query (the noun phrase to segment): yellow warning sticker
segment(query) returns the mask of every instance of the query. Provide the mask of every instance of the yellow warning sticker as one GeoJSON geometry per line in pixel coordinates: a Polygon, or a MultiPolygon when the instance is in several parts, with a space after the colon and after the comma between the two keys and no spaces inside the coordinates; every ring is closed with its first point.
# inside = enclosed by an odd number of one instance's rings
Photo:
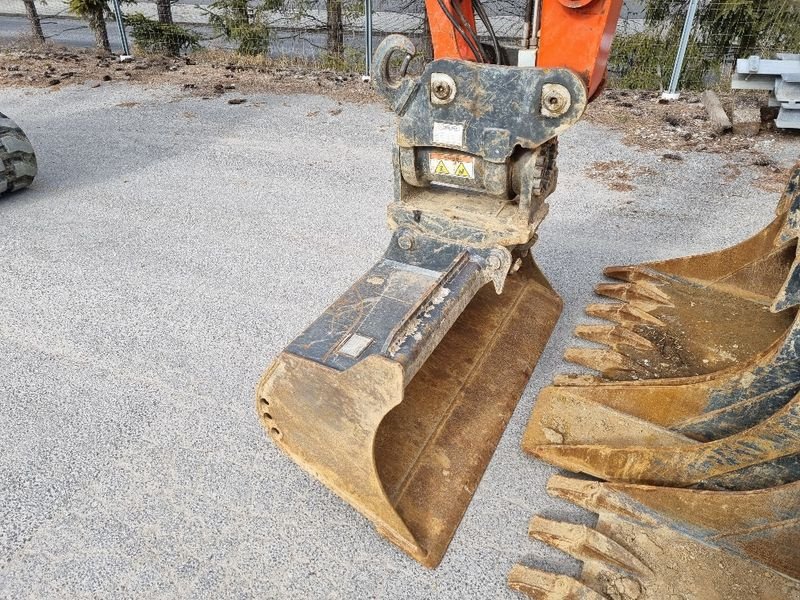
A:
{"type": "Polygon", "coordinates": [[[474,158],[467,156],[453,154],[431,153],[430,158],[430,172],[437,176],[444,176],[465,179],[475,179],[475,169],[474,158]]]}
{"type": "Polygon", "coordinates": [[[437,175],[449,175],[451,174],[443,160],[439,160],[434,172],[437,175]]]}
{"type": "Polygon", "coordinates": [[[465,166],[463,162],[460,162],[457,167],[455,173],[456,176],[466,178],[472,178],[469,172],[465,166]]]}

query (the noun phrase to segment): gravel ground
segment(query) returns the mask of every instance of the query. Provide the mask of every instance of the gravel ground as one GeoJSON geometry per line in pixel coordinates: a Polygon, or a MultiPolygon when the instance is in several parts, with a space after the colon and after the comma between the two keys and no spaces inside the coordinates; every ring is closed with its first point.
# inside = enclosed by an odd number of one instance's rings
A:
{"type": "MultiPolygon", "coordinates": [[[[756,231],[769,221],[778,197],[755,184],[759,175],[744,154],[727,155],[686,152],[680,161],[622,144],[621,134],[584,122],[561,138],[561,182],[536,250],[537,260],[566,301],[566,310],[440,568],[426,571],[377,535],[367,521],[286,459],[262,433],[253,409],[254,386],[269,361],[315,316],[380,256],[389,238],[384,226],[384,208],[391,195],[392,116],[377,105],[340,104],[323,96],[252,95],[244,105],[177,95],[173,88],[115,85],[58,90],[0,89],[0,107],[25,129],[39,153],[40,174],[32,189],[0,200],[0,594],[12,598],[150,597],[313,598],[513,598],[504,581],[514,561],[571,571],[576,564],[526,537],[527,521],[535,513],[572,520],[591,517],[543,493],[552,468],[522,455],[518,443],[537,391],[566,366],[560,359],[604,266],[721,248],[756,231]],[[598,160],[631,166],[624,192],[591,175],[598,160]]],[[[759,149],[785,168],[799,156],[797,137],[763,143],[759,149]]]]}

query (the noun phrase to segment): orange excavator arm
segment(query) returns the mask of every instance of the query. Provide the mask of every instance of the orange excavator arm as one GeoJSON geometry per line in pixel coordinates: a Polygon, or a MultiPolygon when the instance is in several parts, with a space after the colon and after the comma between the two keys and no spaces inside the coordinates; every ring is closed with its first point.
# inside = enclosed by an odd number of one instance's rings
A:
{"type": "MultiPolygon", "coordinates": [[[[426,0],[426,7],[431,33],[434,52],[434,58],[449,58],[480,62],[480,54],[475,51],[470,32],[476,32],[476,23],[472,0],[465,0],[461,2],[457,0],[426,0]],[[458,10],[463,17],[462,23],[458,22],[458,10]]],[[[477,41],[477,34],[473,37],[477,41]]]]}
{"type": "MultiPolygon", "coordinates": [[[[586,85],[590,98],[595,95],[605,79],[610,49],[624,0],[531,0],[526,16],[526,31],[523,50],[532,50],[535,62],[531,66],[546,68],[568,68],[580,75],[586,85]]],[[[483,9],[478,0],[425,0],[432,37],[435,59],[446,58],[489,63],[487,53],[481,46],[476,25],[476,13],[480,16],[483,9]]]]}

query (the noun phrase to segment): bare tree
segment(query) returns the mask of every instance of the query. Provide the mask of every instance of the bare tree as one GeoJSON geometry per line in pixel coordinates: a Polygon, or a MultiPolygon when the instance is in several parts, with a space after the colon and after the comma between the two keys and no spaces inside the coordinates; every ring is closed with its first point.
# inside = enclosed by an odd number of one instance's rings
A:
{"type": "Polygon", "coordinates": [[[158,20],[159,22],[167,24],[173,24],[173,19],[171,10],[172,0],[156,0],[156,4],[158,20]]]}
{"type": "Polygon", "coordinates": [[[109,11],[107,0],[69,0],[69,12],[77,15],[86,20],[94,34],[97,48],[109,54],[111,53],[111,49],[107,31],[105,18],[109,11]]]}
{"type": "Polygon", "coordinates": [[[30,23],[32,35],[38,43],[43,44],[45,43],[45,39],[41,25],[40,19],[34,0],[22,0],[25,6],[27,17],[30,23]]]}
{"type": "Polygon", "coordinates": [[[343,54],[344,46],[344,37],[342,0],[327,0],[327,50],[330,55],[338,57],[343,54]]]}

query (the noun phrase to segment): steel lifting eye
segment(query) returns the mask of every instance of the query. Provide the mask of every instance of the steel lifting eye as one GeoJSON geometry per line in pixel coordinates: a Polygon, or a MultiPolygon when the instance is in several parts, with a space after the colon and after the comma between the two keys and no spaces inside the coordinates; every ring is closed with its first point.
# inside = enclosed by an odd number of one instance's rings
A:
{"type": "Polygon", "coordinates": [[[393,34],[385,39],[378,48],[375,55],[375,70],[374,75],[375,83],[378,88],[387,88],[396,89],[400,87],[403,79],[407,76],[410,64],[417,54],[415,45],[407,38],[401,35],[393,34]]]}
{"type": "Polygon", "coordinates": [[[396,48],[388,55],[384,65],[384,75],[386,83],[393,86],[399,84],[401,80],[407,76],[408,70],[411,63],[415,56],[414,54],[410,54],[403,48],[396,48]],[[396,70],[392,66],[397,65],[400,53],[403,53],[403,58],[396,70]]]}

